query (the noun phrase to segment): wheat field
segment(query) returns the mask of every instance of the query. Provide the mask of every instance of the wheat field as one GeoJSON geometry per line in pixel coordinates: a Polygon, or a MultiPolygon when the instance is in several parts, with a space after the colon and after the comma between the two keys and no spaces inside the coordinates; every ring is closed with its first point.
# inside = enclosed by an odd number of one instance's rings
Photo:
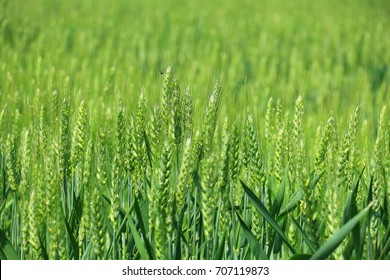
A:
{"type": "Polygon", "coordinates": [[[390,260],[389,196],[390,192],[390,31],[390,6],[388,1],[308,1],[211,1],[135,0],[98,1],[0,0],[0,259],[122,260],[212,260],[248,260],[325,259],[390,260]]]}

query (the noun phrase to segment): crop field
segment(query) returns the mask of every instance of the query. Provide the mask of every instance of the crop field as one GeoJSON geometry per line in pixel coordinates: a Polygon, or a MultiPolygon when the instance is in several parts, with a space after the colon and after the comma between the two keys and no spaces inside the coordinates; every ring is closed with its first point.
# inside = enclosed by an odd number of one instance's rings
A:
{"type": "Polygon", "coordinates": [[[92,259],[167,260],[339,259],[390,259],[390,103],[390,2],[383,0],[210,1],[136,0],[30,0],[0,0],[0,259],[40,259],[83,260],[92,259]]]}

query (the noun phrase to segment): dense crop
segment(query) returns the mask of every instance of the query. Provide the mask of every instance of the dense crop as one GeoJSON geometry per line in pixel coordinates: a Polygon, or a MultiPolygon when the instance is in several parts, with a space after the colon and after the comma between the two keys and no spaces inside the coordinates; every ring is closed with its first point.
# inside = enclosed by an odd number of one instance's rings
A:
{"type": "Polygon", "coordinates": [[[154,1],[99,3],[96,8],[94,1],[80,1],[76,11],[71,1],[30,1],[36,4],[2,0],[0,7],[0,257],[22,259],[382,259],[390,259],[389,195],[390,191],[390,115],[389,111],[390,61],[390,35],[384,31],[390,24],[386,4],[379,1],[348,1],[348,9],[334,1],[319,1],[314,9],[310,1],[297,1],[297,5],[244,0],[239,10],[235,1],[225,1],[222,6],[204,2],[211,14],[191,2],[159,1],[155,10],[154,1]],[[361,13],[361,17],[351,17],[350,10],[361,13]],[[181,9],[194,12],[183,15],[181,9]]]}

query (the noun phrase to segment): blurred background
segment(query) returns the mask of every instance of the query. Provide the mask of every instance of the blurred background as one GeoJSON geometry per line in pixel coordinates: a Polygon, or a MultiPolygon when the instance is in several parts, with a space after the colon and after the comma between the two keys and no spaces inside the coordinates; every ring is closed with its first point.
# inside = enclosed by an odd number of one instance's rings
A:
{"type": "Polygon", "coordinates": [[[0,102],[5,103],[19,103],[22,111],[26,99],[39,101],[56,89],[60,92],[69,91],[75,104],[79,104],[81,99],[88,99],[92,115],[117,104],[118,99],[131,108],[135,107],[141,90],[145,92],[151,109],[161,95],[162,71],[171,65],[182,89],[188,86],[195,97],[195,115],[202,116],[209,92],[217,79],[223,86],[222,108],[234,117],[248,106],[259,119],[264,115],[267,101],[271,95],[276,99],[280,97],[285,108],[291,108],[298,95],[303,95],[308,116],[315,111],[315,118],[322,116],[324,123],[331,113],[341,125],[347,123],[348,116],[359,101],[363,105],[362,116],[372,120],[375,128],[381,104],[389,103],[390,65],[390,2],[382,0],[337,1],[331,0],[263,1],[189,1],[155,0],[134,1],[130,0],[70,1],[48,0],[14,1],[0,0],[0,102]],[[19,98],[8,98],[17,94],[19,98]]]}

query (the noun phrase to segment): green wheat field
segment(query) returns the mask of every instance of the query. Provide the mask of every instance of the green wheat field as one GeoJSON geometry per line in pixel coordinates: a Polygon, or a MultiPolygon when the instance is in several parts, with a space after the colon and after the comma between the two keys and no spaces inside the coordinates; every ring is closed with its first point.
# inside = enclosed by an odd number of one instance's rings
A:
{"type": "Polygon", "coordinates": [[[167,259],[199,260],[308,259],[390,259],[390,103],[390,2],[383,0],[298,0],[294,1],[248,0],[235,1],[111,0],[0,0],[0,259],[124,260],[167,259]]]}

